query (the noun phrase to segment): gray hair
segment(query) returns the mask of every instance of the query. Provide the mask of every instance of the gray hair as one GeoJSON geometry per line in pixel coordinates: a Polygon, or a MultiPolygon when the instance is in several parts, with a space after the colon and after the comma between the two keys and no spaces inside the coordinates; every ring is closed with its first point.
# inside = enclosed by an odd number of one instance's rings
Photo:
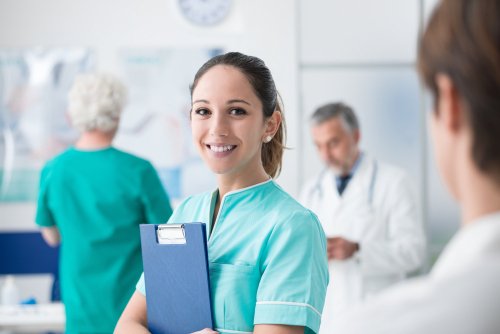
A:
{"type": "Polygon", "coordinates": [[[329,103],[320,107],[312,114],[311,119],[311,124],[315,126],[319,125],[333,118],[340,117],[346,127],[349,131],[359,130],[359,123],[356,115],[351,107],[341,102],[337,102],[335,103],[329,103]]]}
{"type": "Polygon", "coordinates": [[[77,76],[68,96],[69,100],[69,113],[73,126],[81,131],[87,131],[98,130],[104,132],[110,132],[116,130],[118,127],[120,116],[126,102],[126,88],[118,79],[109,74],[97,73],[91,74],[84,74],[77,76]]]}

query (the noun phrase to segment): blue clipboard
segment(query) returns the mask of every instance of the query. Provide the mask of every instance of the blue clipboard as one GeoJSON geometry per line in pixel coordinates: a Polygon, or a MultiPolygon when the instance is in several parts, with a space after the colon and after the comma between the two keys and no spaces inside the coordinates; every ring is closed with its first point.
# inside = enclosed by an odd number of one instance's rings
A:
{"type": "Polygon", "coordinates": [[[186,224],[165,224],[161,225],[147,224],[142,224],[140,228],[147,308],[148,327],[152,334],[182,334],[191,333],[206,328],[213,328],[213,320],[211,306],[209,271],[207,252],[206,230],[204,223],[188,223],[186,224]]]}

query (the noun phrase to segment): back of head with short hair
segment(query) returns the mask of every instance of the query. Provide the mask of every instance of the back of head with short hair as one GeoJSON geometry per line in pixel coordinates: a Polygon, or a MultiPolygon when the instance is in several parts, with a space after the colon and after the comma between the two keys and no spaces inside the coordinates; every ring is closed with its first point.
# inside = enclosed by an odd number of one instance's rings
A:
{"type": "Polygon", "coordinates": [[[475,164],[481,171],[494,177],[495,181],[500,185],[500,0],[443,0],[438,5],[432,15],[419,44],[418,64],[419,72],[426,86],[430,89],[436,103],[438,96],[438,90],[436,82],[437,73],[449,76],[458,92],[465,110],[465,115],[472,131],[473,137],[472,156],[475,164]]]}
{"type": "Polygon", "coordinates": [[[324,105],[320,107],[312,114],[311,118],[311,122],[313,126],[319,125],[331,119],[339,117],[343,121],[346,128],[348,130],[351,132],[359,129],[359,123],[356,115],[351,107],[341,102],[334,103],[329,103],[324,105]]]}
{"type": "Polygon", "coordinates": [[[120,116],[126,102],[126,88],[117,78],[109,74],[97,73],[91,74],[84,74],[77,76],[68,96],[69,100],[69,112],[72,124],[76,128],[81,131],[89,131],[98,130],[104,132],[110,132],[115,131],[118,127],[120,116]]]}

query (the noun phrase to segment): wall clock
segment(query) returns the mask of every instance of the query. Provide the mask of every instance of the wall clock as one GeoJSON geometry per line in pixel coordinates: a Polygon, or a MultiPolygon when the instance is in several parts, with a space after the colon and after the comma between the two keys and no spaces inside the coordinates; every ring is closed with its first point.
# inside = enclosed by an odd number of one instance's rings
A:
{"type": "Polygon", "coordinates": [[[229,13],[231,8],[232,0],[177,0],[178,5],[182,14],[189,22],[203,26],[213,26],[223,21],[229,13]]]}

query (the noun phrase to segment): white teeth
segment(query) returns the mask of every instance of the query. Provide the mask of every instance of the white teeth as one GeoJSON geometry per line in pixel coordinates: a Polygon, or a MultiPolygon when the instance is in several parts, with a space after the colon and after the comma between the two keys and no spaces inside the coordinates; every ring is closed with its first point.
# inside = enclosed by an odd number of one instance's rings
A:
{"type": "Polygon", "coordinates": [[[217,152],[219,153],[224,152],[231,150],[236,146],[232,145],[229,145],[221,146],[209,145],[209,147],[212,151],[217,152]]]}

